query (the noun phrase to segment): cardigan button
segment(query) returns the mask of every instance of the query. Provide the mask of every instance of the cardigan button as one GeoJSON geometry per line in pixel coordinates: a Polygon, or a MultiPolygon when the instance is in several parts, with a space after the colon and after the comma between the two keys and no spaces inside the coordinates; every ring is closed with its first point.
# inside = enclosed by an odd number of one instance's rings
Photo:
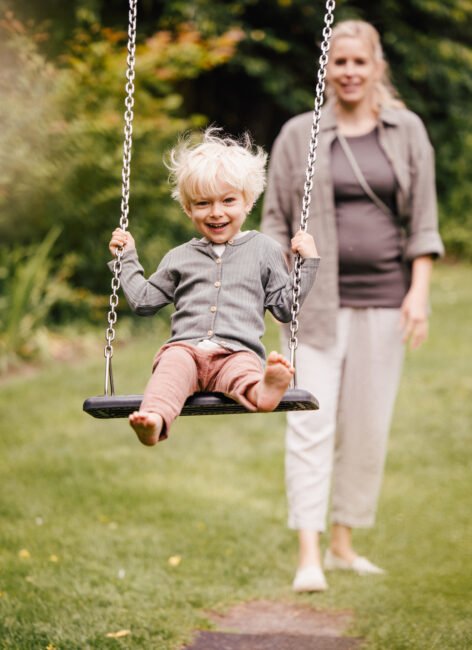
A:
{"type": "Polygon", "coordinates": [[[221,263],[221,259],[219,258],[217,258],[216,263],[219,264],[221,263]]]}
{"type": "Polygon", "coordinates": [[[209,337],[211,337],[213,335],[213,331],[212,330],[208,330],[207,335],[209,337]]]}
{"type": "Polygon", "coordinates": [[[217,310],[216,306],[211,306],[210,311],[214,313],[215,311],[216,313],[216,308],[217,310]]]}
{"type": "Polygon", "coordinates": [[[219,288],[221,286],[221,282],[220,281],[216,281],[214,284],[215,287],[219,288]]]}

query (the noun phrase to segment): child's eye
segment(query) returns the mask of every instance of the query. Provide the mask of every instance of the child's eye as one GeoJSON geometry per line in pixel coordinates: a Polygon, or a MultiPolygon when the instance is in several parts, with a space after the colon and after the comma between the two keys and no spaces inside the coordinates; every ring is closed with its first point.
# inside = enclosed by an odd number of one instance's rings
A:
{"type": "Polygon", "coordinates": [[[208,205],[210,203],[207,201],[198,201],[196,204],[197,207],[204,207],[208,205]]]}
{"type": "Polygon", "coordinates": [[[224,203],[229,204],[234,202],[235,200],[235,198],[233,197],[228,197],[224,199],[224,203]]]}

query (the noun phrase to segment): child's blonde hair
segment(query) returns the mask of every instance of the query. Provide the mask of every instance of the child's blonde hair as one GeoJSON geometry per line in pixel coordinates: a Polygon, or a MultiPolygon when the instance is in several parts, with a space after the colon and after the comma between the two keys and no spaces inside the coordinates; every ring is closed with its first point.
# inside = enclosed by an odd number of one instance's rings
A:
{"type": "MultiPolygon", "coordinates": [[[[384,54],[379,33],[374,26],[365,21],[359,20],[346,20],[337,23],[333,29],[331,40],[332,44],[338,39],[343,37],[358,38],[365,42],[371,49],[374,60],[383,63],[384,67],[382,76],[377,82],[374,89],[374,97],[375,109],[379,110],[381,105],[385,105],[393,108],[405,108],[405,105],[398,95],[398,92],[391,82],[388,64],[385,60],[384,54]]],[[[328,85],[328,94],[330,94],[330,90],[328,85]]]]}
{"type": "Polygon", "coordinates": [[[222,129],[210,127],[203,132],[202,141],[196,143],[191,141],[191,136],[185,137],[170,153],[169,160],[166,164],[170,171],[170,181],[173,186],[172,196],[184,207],[197,197],[214,196],[219,192],[222,185],[226,183],[235,189],[242,192],[246,200],[254,203],[263,191],[266,183],[266,169],[267,155],[261,147],[255,147],[247,132],[239,141],[226,135],[220,135],[222,129]]]}

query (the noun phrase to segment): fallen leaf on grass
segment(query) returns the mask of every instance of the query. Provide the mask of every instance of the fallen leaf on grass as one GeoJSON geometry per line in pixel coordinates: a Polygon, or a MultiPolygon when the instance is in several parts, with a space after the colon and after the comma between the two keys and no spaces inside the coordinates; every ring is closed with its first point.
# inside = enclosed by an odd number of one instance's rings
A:
{"type": "Polygon", "coordinates": [[[168,562],[171,566],[175,567],[179,565],[181,561],[181,556],[177,555],[175,556],[173,556],[169,557],[168,562]]]}
{"type": "Polygon", "coordinates": [[[27,559],[31,557],[31,556],[30,552],[26,549],[21,549],[18,553],[19,558],[23,559],[27,559]]]}
{"type": "Polygon", "coordinates": [[[114,633],[112,632],[106,634],[107,637],[114,638],[120,638],[131,634],[131,631],[129,630],[121,630],[119,631],[114,633]]]}
{"type": "Polygon", "coordinates": [[[51,555],[49,559],[52,562],[58,562],[59,558],[55,555],[51,555]]]}

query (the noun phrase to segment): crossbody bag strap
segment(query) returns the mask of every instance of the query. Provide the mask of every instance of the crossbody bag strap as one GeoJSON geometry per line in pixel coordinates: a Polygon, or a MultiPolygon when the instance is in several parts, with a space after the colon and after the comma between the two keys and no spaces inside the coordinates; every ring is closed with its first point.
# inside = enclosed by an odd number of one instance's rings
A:
{"type": "Polygon", "coordinates": [[[375,193],[367,182],[346,139],[342,134],[338,132],[337,136],[341,146],[350,164],[359,184],[367,195],[374,203],[375,205],[389,216],[393,217],[394,216],[392,211],[375,193]]]}

